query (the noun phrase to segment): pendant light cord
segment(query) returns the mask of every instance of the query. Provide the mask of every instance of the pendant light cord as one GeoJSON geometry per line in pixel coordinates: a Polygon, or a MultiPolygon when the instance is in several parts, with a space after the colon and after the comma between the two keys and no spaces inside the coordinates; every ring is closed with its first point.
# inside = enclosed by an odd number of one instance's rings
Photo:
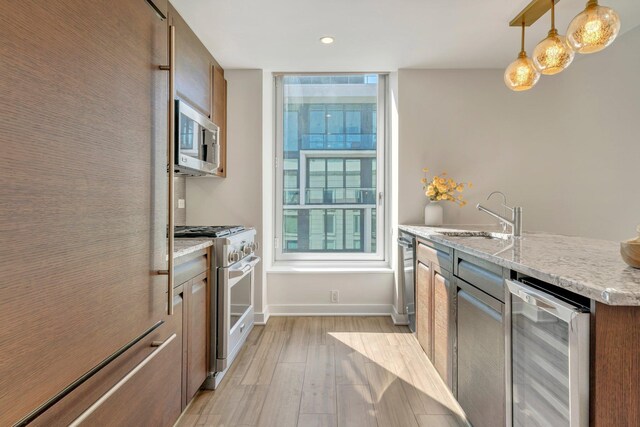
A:
{"type": "Polygon", "coordinates": [[[551,30],[554,31],[556,30],[555,25],[555,1],[557,0],[551,0],[551,30]]]}
{"type": "Polygon", "coordinates": [[[521,53],[525,52],[525,23],[524,19],[522,23],[521,38],[521,53]]]}

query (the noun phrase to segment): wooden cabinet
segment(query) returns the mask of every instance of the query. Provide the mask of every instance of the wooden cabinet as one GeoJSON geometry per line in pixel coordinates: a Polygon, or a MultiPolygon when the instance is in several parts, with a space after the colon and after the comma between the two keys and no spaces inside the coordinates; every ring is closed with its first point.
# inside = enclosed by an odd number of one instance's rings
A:
{"type": "Polygon", "coordinates": [[[181,295],[175,295],[174,300],[174,316],[165,316],[164,323],[131,347],[58,403],[33,421],[32,425],[49,427],[66,426],[81,417],[85,420],[80,425],[93,426],[117,425],[122,426],[172,426],[182,411],[181,400],[182,328],[183,302],[181,295]]]}
{"type": "Polygon", "coordinates": [[[176,57],[175,87],[177,96],[191,106],[210,118],[212,114],[211,103],[211,84],[212,78],[211,55],[192,30],[174,8],[170,4],[168,20],[169,25],[174,25],[176,37],[175,43],[176,57]]]}
{"type": "Polygon", "coordinates": [[[432,318],[433,294],[433,279],[432,270],[429,263],[425,264],[419,259],[417,262],[416,285],[416,333],[418,341],[429,358],[432,358],[433,350],[432,340],[433,336],[432,330],[433,324],[432,318]]]}
{"type": "Polygon", "coordinates": [[[175,289],[184,299],[184,309],[182,313],[183,336],[182,341],[182,401],[183,409],[190,402],[204,382],[209,371],[209,356],[208,352],[210,339],[210,311],[211,289],[210,250],[202,250],[177,259],[175,272],[176,282],[180,283],[175,289]]]}
{"type": "Polygon", "coordinates": [[[210,53],[183,19],[170,4],[168,10],[168,23],[176,27],[176,96],[208,117],[220,128],[219,140],[220,148],[220,167],[215,175],[226,178],[227,136],[227,83],[224,77],[224,70],[210,53]]]}
{"type": "Polygon", "coordinates": [[[187,402],[191,400],[205,380],[208,372],[207,348],[208,336],[208,309],[209,289],[208,272],[205,272],[192,280],[187,288],[188,295],[187,299],[188,303],[188,307],[185,318],[187,325],[187,369],[186,396],[187,402]]]}
{"type": "Polygon", "coordinates": [[[212,117],[212,121],[219,126],[220,130],[219,136],[220,152],[220,166],[217,175],[222,177],[226,177],[227,137],[227,82],[224,76],[224,70],[220,67],[214,64],[213,69],[213,83],[212,85],[213,93],[212,97],[213,101],[212,109],[213,113],[212,117]]]}
{"type": "Polygon", "coordinates": [[[416,279],[416,335],[421,346],[436,368],[440,375],[451,389],[455,389],[454,379],[455,345],[455,294],[452,285],[452,275],[451,271],[453,259],[451,250],[428,241],[418,240],[417,244],[416,279]]]}
{"type": "Polygon", "coordinates": [[[451,389],[453,389],[454,347],[455,325],[455,296],[450,273],[444,270],[440,271],[434,270],[433,279],[433,315],[434,319],[433,326],[433,362],[436,369],[451,389]]]}
{"type": "MultiPolygon", "coordinates": [[[[1,227],[0,240],[0,325],[0,425],[13,425],[36,409],[48,407],[48,402],[109,358],[165,317],[167,278],[154,272],[166,268],[166,178],[168,74],[157,66],[167,63],[168,34],[166,25],[145,1],[114,0],[109,2],[65,1],[2,1],[0,17],[0,30],[3,47],[0,51],[0,139],[4,153],[0,160],[1,227]]],[[[163,350],[160,362],[166,382],[174,374],[163,350]]],[[[152,404],[139,412],[150,415],[159,408],[152,404]]],[[[168,389],[163,389],[167,397],[157,404],[170,407],[168,389]]],[[[103,378],[107,390],[116,377],[103,378]]],[[[140,354],[150,352],[148,344],[140,354]]],[[[130,359],[117,357],[114,363],[130,359]]]]}

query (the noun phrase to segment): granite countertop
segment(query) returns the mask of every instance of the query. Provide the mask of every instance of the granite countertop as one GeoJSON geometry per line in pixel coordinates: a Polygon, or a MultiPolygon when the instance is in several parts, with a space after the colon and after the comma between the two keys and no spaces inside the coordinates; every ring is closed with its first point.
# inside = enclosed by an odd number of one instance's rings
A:
{"type": "Polygon", "coordinates": [[[173,258],[175,259],[188,254],[204,249],[213,245],[213,240],[205,238],[176,238],[174,242],[174,251],[173,258]]]}
{"type": "Polygon", "coordinates": [[[426,238],[501,266],[530,276],[606,304],[615,305],[640,306],[640,269],[635,269],[626,265],[620,255],[620,246],[618,242],[537,232],[525,233],[521,239],[488,239],[445,236],[437,233],[444,231],[463,231],[467,230],[490,231],[498,231],[494,226],[459,226],[431,227],[415,225],[400,225],[399,229],[417,236],[426,238]]]}

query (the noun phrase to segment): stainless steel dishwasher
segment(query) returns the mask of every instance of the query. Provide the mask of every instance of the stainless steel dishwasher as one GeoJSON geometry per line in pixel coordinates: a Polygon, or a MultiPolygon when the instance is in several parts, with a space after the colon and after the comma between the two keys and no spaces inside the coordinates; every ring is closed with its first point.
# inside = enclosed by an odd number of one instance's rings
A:
{"type": "Polygon", "coordinates": [[[406,314],[408,319],[408,326],[412,332],[416,332],[415,295],[415,282],[414,278],[415,256],[415,238],[411,235],[406,233],[400,232],[398,239],[398,277],[400,281],[398,288],[399,292],[399,307],[404,307],[404,313],[398,314],[406,314]]]}

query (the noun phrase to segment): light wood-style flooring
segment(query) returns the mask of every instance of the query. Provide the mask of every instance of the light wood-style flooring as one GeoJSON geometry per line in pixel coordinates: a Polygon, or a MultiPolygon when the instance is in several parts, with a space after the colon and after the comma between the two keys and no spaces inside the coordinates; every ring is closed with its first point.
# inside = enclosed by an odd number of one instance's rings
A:
{"type": "Polygon", "coordinates": [[[306,427],[420,427],[467,426],[463,412],[407,327],[394,326],[389,317],[271,317],[266,326],[256,326],[218,389],[214,391],[200,391],[178,422],[179,427],[204,426],[237,427],[241,426],[306,427]]]}

